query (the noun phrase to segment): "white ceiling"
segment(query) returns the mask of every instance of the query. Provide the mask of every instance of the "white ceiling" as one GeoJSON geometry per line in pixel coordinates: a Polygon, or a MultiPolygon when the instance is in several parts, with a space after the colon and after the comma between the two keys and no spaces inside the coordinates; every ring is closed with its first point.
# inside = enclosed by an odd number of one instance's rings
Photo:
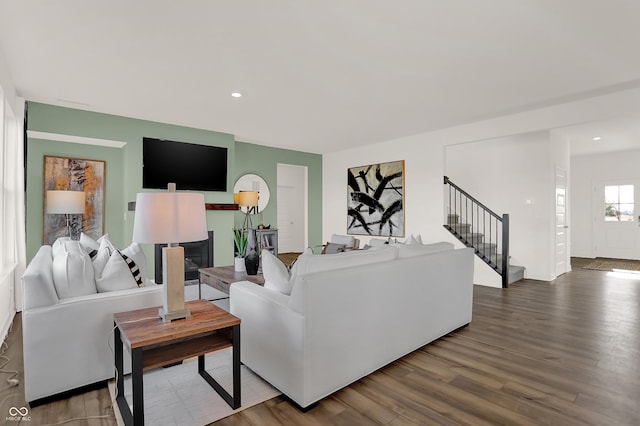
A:
{"type": "Polygon", "coordinates": [[[497,0],[471,1],[431,0],[226,0],[55,0],[1,0],[0,5],[0,47],[19,95],[29,100],[231,133],[240,141],[322,153],[401,137],[616,90],[621,87],[640,86],[640,0],[497,0]],[[245,94],[239,100],[229,96],[234,90],[245,94]]]}

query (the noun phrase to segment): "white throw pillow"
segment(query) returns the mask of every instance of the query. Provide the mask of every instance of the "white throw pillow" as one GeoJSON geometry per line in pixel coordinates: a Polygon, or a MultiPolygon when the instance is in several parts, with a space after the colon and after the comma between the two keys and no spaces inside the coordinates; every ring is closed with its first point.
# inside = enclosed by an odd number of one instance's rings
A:
{"type": "Polygon", "coordinates": [[[388,244],[388,240],[375,238],[373,238],[369,241],[368,245],[371,247],[380,247],[388,244]]]}
{"type": "Polygon", "coordinates": [[[417,240],[412,233],[411,235],[410,233],[409,239],[408,237],[404,244],[407,245],[417,245],[419,244],[417,240]]]}
{"type": "Polygon", "coordinates": [[[104,292],[128,289],[131,288],[137,288],[138,286],[128,265],[121,254],[117,250],[112,252],[110,257],[104,268],[100,277],[96,279],[96,285],[98,292],[104,292]]]}
{"type": "Polygon", "coordinates": [[[108,240],[101,240],[97,254],[93,258],[93,264],[95,276],[97,280],[102,274],[104,269],[112,254],[114,250],[111,244],[108,240]]]}
{"type": "Polygon", "coordinates": [[[423,245],[423,242],[420,234],[419,234],[415,236],[415,238],[417,242],[417,244],[422,245],[423,245]]]}
{"type": "Polygon", "coordinates": [[[322,251],[322,254],[333,254],[340,253],[344,252],[346,247],[345,244],[341,244],[329,242],[327,242],[322,251]]]}
{"type": "Polygon", "coordinates": [[[125,255],[134,261],[137,265],[139,269],[141,277],[143,278],[143,281],[146,281],[147,275],[147,262],[145,254],[142,249],[141,245],[134,242],[120,252],[125,255]]]}
{"type": "Polygon", "coordinates": [[[83,249],[89,254],[91,258],[95,257],[99,248],[100,244],[95,240],[83,232],[81,232],[80,237],[80,244],[83,249]]]}
{"type": "Polygon", "coordinates": [[[96,286],[93,267],[90,257],[80,246],[79,241],[64,240],[59,242],[57,240],[56,252],[52,253],[53,259],[53,274],[54,286],[60,299],[92,294],[96,293],[96,286]]]}
{"type": "Polygon", "coordinates": [[[342,244],[347,248],[351,248],[353,247],[355,242],[355,237],[351,236],[332,234],[330,241],[331,243],[342,244]]]}
{"type": "Polygon", "coordinates": [[[285,264],[268,250],[262,250],[262,270],[265,282],[263,287],[288,295],[291,293],[292,283],[289,272],[285,264]]]}
{"type": "Polygon", "coordinates": [[[70,237],[58,237],[60,238],[56,239],[52,245],[52,258],[56,258],[54,257],[59,253],[63,253],[66,251],[65,247],[65,243],[68,241],[72,241],[70,237]]]}

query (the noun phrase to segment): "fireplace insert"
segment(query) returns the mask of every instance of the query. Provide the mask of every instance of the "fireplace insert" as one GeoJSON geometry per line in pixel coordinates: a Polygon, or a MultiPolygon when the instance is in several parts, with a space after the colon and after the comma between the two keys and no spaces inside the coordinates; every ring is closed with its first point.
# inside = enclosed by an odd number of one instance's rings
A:
{"type": "MultiPolygon", "coordinates": [[[[200,279],[198,269],[210,267],[214,267],[213,258],[214,253],[213,244],[214,231],[208,231],[208,239],[196,242],[180,243],[179,245],[184,247],[185,267],[185,281],[200,279]]],[[[158,285],[163,283],[162,274],[162,248],[168,246],[165,244],[155,244],[155,281],[158,285]]]]}

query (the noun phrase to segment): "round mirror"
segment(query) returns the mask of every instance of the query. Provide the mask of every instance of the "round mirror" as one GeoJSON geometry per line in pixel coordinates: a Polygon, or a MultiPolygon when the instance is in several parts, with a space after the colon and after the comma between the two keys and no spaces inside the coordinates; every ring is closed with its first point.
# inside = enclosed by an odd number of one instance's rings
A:
{"type": "MultiPolygon", "coordinates": [[[[241,191],[255,191],[259,193],[258,202],[258,211],[255,213],[260,213],[267,207],[270,196],[269,186],[263,178],[255,174],[245,174],[236,181],[233,192],[237,193],[241,191]]],[[[246,213],[247,207],[241,207],[241,210],[246,213]]]]}

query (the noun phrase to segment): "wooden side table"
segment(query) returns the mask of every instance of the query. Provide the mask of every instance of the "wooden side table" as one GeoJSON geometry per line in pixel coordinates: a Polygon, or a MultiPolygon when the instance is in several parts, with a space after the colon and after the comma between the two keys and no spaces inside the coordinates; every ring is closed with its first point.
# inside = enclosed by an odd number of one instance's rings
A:
{"type": "Polygon", "coordinates": [[[264,285],[264,278],[261,274],[255,275],[247,275],[246,272],[236,272],[233,265],[231,266],[227,266],[207,268],[199,269],[200,279],[200,284],[205,283],[229,295],[229,288],[231,283],[241,281],[249,281],[259,285],[264,285]]]}
{"type": "Polygon", "coordinates": [[[185,303],[191,311],[191,317],[166,323],[157,317],[157,307],[114,314],[114,346],[117,381],[116,386],[116,399],[124,421],[126,425],[144,425],[143,371],[174,363],[196,356],[198,357],[198,372],[233,409],[239,408],[241,404],[240,373],[240,319],[204,300],[197,300],[185,303]],[[233,347],[233,397],[205,370],[205,354],[229,347],[233,347]],[[123,343],[131,355],[132,367],[133,411],[129,409],[124,393],[123,343]]]}

